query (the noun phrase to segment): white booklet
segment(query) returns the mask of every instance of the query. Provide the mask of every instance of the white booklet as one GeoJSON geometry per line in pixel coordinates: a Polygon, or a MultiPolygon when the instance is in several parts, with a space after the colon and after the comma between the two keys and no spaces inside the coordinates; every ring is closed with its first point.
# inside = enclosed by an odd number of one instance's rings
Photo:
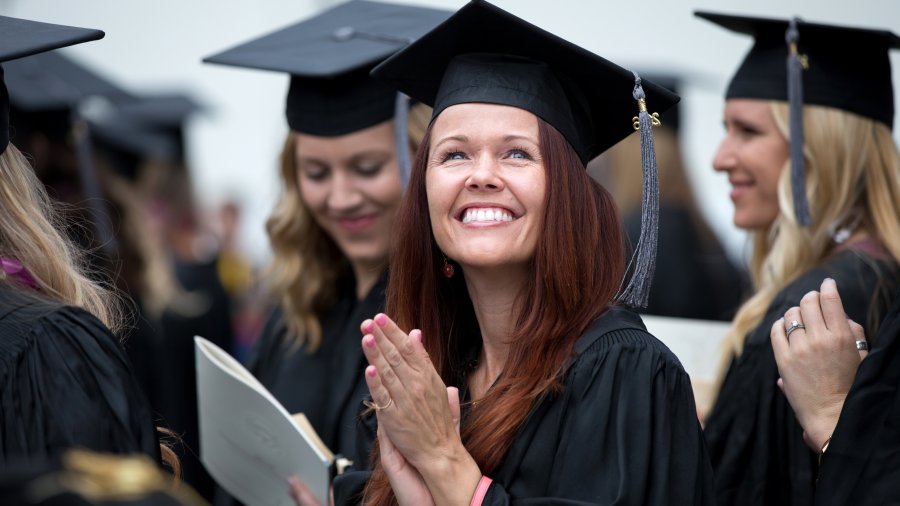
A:
{"type": "Polygon", "coordinates": [[[316,496],[322,504],[328,504],[330,481],[330,467],[335,457],[323,443],[302,414],[292,416],[251,373],[229,354],[211,342],[199,336],[195,338],[200,441],[200,458],[207,470],[220,486],[247,506],[290,506],[294,504],[288,493],[287,478],[292,475],[299,476],[316,496]]]}

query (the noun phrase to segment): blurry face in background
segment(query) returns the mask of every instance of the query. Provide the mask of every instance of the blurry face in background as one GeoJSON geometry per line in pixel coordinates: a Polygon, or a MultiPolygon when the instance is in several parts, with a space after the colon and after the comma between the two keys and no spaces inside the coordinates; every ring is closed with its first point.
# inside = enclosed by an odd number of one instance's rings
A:
{"type": "Polygon", "coordinates": [[[725,102],[724,121],[726,132],[713,161],[713,169],[726,173],[732,186],[731,198],[735,206],[734,224],[741,229],[765,229],[773,223],[779,212],[777,189],[779,177],[786,164],[789,154],[789,144],[776,125],[769,103],[765,100],[743,99],[730,99],[725,102]]]}
{"type": "Polygon", "coordinates": [[[296,165],[301,197],[318,224],[335,242],[351,263],[369,266],[375,264],[386,262],[393,223],[402,195],[402,190],[393,141],[394,130],[392,120],[365,129],[338,137],[321,137],[297,133],[296,139],[296,165]]]}

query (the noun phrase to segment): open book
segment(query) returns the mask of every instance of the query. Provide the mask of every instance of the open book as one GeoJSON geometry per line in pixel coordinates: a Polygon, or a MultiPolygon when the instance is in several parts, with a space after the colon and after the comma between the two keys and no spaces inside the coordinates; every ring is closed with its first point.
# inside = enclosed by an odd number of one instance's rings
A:
{"type": "Polygon", "coordinates": [[[226,491],[248,506],[290,506],[294,504],[288,493],[287,477],[298,475],[323,504],[328,504],[330,480],[330,467],[334,459],[332,452],[325,446],[302,414],[292,416],[285,409],[257,379],[229,354],[208,340],[198,336],[195,340],[200,441],[200,458],[209,473],[226,491]]]}

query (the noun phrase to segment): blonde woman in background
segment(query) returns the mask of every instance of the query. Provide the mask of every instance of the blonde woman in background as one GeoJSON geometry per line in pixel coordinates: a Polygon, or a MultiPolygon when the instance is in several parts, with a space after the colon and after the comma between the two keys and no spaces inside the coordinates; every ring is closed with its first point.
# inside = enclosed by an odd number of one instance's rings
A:
{"type": "Polygon", "coordinates": [[[370,68],[447,17],[443,11],[373,2],[349,2],[325,11],[312,18],[205,59],[209,62],[287,72],[291,77],[286,109],[289,131],[281,156],[282,193],[266,225],[274,253],[266,277],[279,304],[250,355],[249,369],[291,413],[303,412],[326,446],[335,453],[352,459],[356,454],[356,422],[366,390],[363,374],[367,362],[359,347],[358,325],[368,316],[383,309],[389,246],[403,191],[401,168],[403,155],[416,149],[430,118],[430,110],[424,106],[400,107],[394,89],[369,77],[370,68]]]}
{"type": "MultiPolygon", "coordinates": [[[[121,330],[122,316],[114,294],[90,279],[82,266],[80,251],[61,233],[63,225],[55,215],[48,196],[26,159],[10,141],[8,96],[4,83],[0,82],[0,284],[0,463],[57,456],[68,448],[76,446],[109,453],[145,453],[159,463],[161,451],[149,405],[113,332],[121,330]]],[[[0,62],[103,37],[103,32],[0,17],[0,62]]],[[[167,448],[162,447],[166,460],[178,469],[167,448]]]]}
{"type": "MultiPolygon", "coordinates": [[[[874,335],[898,280],[900,250],[900,156],[891,135],[894,108],[887,51],[898,39],[889,33],[813,24],[700,13],[701,17],[735,31],[754,35],[755,44],[729,85],[724,110],[725,136],[714,159],[714,168],[726,174],[733,187],[734,223],[750,232],[753,246],[751,270],[756,292],[739,310],[726,339],[718,398],[707,419],[705,432],[717,481],[716,488],[720,505],[812,505],[820,456],[805,445],[802,429],[776,382],[779,376],[769,336],[773,324],[808,292],[818,289],[826,277],[836,280],[849,318],[865,326],[867,335],[874,335]],[[789,125],[786,31],[795,44],[796,65],[803,77],[802,125],[806,136],[791,140],[797,130],[789,125]],[[801,147],[806,176],[792,194],[790,149],[801,147]],[[803,224],[804,213],[801,195],[808,203],[809,224],[803,224]]],[[[789,340],[804,339],[803,321],[784,321],[789,340]]]]}

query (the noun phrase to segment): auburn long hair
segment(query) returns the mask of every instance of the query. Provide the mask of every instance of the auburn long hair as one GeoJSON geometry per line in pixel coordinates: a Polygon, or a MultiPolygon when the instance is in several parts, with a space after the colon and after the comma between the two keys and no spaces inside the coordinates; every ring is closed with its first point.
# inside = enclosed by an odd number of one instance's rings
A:
{"type": "MultiPolygon", "coordinates": [[[[461,434],[463,443],[484,474],[489,474],[501,464],[527,414],[543,394],[560,389],[563,374],[576,342],[594,320],[605,311],[614,298],[624,274],[624,242],[618,211],[610,194],[588,176],[576,152],[556,129],[538,118],[540,150],[546,168],[547,188],[544,222],[529,275],[519,299],[520,312],[509,340],[512,345],[504,369],[494,386],[470,410],[461,434]]],[[[410,182],[399,213],[391,259],[386,311],[404,329],[422,329],[425,348],[445,384],[456,384],[461,374],[461,351],[481,342],[478,324],[462,275],[447,279],[442,275],[443,257],[433,237],[424,180],[433,127],[429,126],[416,157],[410,182]]],[[[381,465],[376,444],[372,455],[374,471],[364,493],[364,504],[384,506],[397,503],[381,465]]]]}

